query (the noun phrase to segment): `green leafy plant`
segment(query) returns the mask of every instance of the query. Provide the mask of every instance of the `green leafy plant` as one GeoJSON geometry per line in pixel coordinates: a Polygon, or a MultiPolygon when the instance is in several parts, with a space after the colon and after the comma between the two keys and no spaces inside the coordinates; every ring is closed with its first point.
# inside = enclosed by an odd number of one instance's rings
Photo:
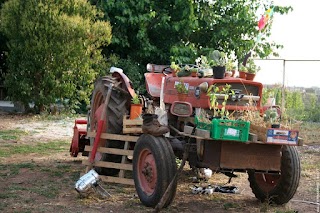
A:
{"type": "Polygon", "coordinates": [[[229,71],[236,70],[236,66],[234,61],[230,59],[228,59],[226,65],[226,70],[229,71]]]}
{"type": "Polygon", "coordinates": [[[219,87],[214,84],[209,87],[207,91],[207,96],[209,96],[210,104],[210,109],[213,110],[213,115],[214,117],[221,116],[223,119],[223,117],[227,117],[229,116],[229,112],[226,108],[227,101],[230,95],[234,94],[234,92],[235,91],[231,90],[231,85],[227,84],[224,86],[219,86],[219,87]],[[223,100],[220,106],[219,105],[218,98],[221,94],[223,96],[223,100]]]}
{"type": "Polygon", "coordinates": [[[140,104],[141,103],[139,97],[138,93],[137,95],[136,93],[135,96],[133,96],[131,100],[132,104],[140,104]]]}
{"type": "Polygon", "coordinates": [[[247,67],[242,64],[240,64],[239,67],[239,71],[246,72],[248,71],[247,67]]]}
{"type": "Polygon", "coordinates": [[[265,111],[263,117],[264,115],[264,121],[266,122],[270,122],[272,124],[278,121],[279,116],[276,109],[275,108],[271,108],[269,109],[268,109],[265,111]]]}
{"type": "Polygon", "coordinates": [[[174,62],[171,62],[170,68],[175,71],[180,71],[180,66],[174,62]]]}
{"type": "Polygon", "coordinates": [[[195,68],[195,67],[191,69],[191,72],[196,73],[198,72],[198,68],[195,68]]]}
{"type": "Polygon", "coordinates": [[[175,89],[176,89],[178,93],[184,94],[188,93],[188,89],[186,84],[180,79],[178,83],[175,85],[175,89]]]}
{"type": "Polygon", "coordinates": [[[247,72],[250,73],[254,74],[261,70],[260,66],[259,65],[258,67],[252,59],[249,59],[247,63],[247,72]]]}
{"type": "Polygon", "coordinates": [[[215,50],[209,54],[210,62],[208,63],[212,65],[210,66],[216,66],[221,67],[226,66],[226,56],[224,52],[216,50],[215,50]]]}

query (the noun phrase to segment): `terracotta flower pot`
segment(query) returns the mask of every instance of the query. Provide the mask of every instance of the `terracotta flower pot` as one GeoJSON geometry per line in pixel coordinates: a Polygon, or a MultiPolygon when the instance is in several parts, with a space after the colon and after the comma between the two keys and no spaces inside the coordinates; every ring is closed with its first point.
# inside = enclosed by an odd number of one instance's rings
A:
{"type": "Polygon", "coordinates": [[[232,77],[232,72],[230,71],[226,71],[225,73],[225,77],[232,77]]]}
{"type": "Polygon", "coordinates": [[[239,78],[246,79],[246,75],[247,73],[243,71],[239,71],[239,78]]]}
{"type": "Polygon", "coordinates": [[[230,71],[232,72],[231,78],[232,76],[233,78],[235,74],[235,70],[230,71]]]}
{"type": "Polygon", "coordinates": [[[130,111],[130,119],[135,119],[139,117],[142,113],[142,104],[131,104],[130,111]]]}
{"type": "Polygon", "coordinates": [[[252,73],[246,73],[246,79],[249,80],[254,80],[256,74],[252,73]]]}
{"type": "Polygon", "coordinates": [[[181,101],[185,101],[188,95],[187,93],[178,93],[178,100],[181,101]]]}
{"type": "Polygon", "coordinates": [[[191,76],[193,77],[197,77],[197,72],[191,72],[191,76]]]}

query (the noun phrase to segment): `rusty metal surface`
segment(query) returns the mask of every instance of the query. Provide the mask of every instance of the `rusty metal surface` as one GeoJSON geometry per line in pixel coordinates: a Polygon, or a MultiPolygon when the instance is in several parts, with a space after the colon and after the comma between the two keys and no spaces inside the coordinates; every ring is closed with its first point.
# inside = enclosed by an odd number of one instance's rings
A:
{"type": "Polygon", "coordinates": [[[252,144],[248,144],[236,142],[231,142],[227,141],[222,143],[221,148],[221,153],[220,166],[221,168],[236,169],[251,169],[269,171],[279,171],[281,163],[281,146],[277,145],[252,144]]]}
{"type": "Polygon", "coordinates": [[[205,140],[204,142],[203,161],[202,160],[204,166],[211,168],[209,169],[215,170],[219,169],[220,164],[221,146],[221,142],[219,141],[213,141],[205,140]]]}
{"type": "Polygon", "coordinates": [[[257,144],[253,143],[249,144],[239,142],[223,141],[218,141],[206,140],[204,143],[204,150],[202,162],[198,164],[202,166],[208,167],[213,170],[221,169],[236,170],[243,170],[252,169],[264,171],[280,171],[281,159],[281,146],[277,145],[273,145],[257,144]]]}

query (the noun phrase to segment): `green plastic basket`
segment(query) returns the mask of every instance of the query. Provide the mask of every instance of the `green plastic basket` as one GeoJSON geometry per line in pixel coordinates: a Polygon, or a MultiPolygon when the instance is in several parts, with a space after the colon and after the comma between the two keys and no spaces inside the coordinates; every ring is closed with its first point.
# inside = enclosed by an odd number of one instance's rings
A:
{"type": "Polygon", "coordinates": [[[211,138],[219,140],[231,140],[235,141],[246,142],[248,141],[250,125],[250,122],[238,120],[230,120],[218,119],[214,119],[212,120],[212,124],[211,135],[210,133],[211,138]]]}
{"type": "Polygon", "coordinates": [[[197,128],[205,130],[209,130],[211,133],[212,127],[212,123],[210,123],[200,122],[201,118],[197,117],[195,117],[195,123],[197,128]]]}

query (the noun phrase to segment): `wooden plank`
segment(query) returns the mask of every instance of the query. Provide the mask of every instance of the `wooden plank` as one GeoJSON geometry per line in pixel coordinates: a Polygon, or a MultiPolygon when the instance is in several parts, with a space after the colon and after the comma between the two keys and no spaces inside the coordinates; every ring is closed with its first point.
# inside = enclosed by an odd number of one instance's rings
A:
{"type": "Polygon", "coordinates": [[[131,128],[124,127],[123,129],[123,133],[126,134],[130,133],[134,133],[139,134],[137,133],[142,133],[142,128],[140,127],[129,127],[131,128]]]}
{"type": "Polygon", "coordinates": [[[140,125],[140,127],[143,123],[143,120],[141,119],[129,120],[131,119],[125,119],[123,120],[123,124],[124,126],[131,125],[140,125]]]}
{"type": "Polygon", "coordinates": [[[102,181],[107,182],[113,183],[117,183],[129,185],[134,185],[134,180],[132,179],[125,178],[115,177],[107,176],[99,175],[99,177],[100,177],[102,181]]]}
{"type": "Polygon", "coordinates": [[[130,133],[141,134],[142,132],[142,128],[143,120],[141,119],[136,119],[132,120],[128,118],[130,117],[125,115],[123,118],[123,133],[126,134],[130,133]]]}
{"type": "MultiPolygon", "coordinates": [[[[133,169],[133,168],[132,164],[125,164],[109,162],[101,161],[97,161],[93,163],[93,166],[99,167],[110,168],[120,169],[132,171],[133,169]]],[[[82,164],[87,165],[87,166],[92,165],[89,160],[84,160],[83,159],[82,164]]]]}
{"type": "MultiPolygon", "coordinates": [[[[103,153],[111,154],[122,155],[128,156],[129,155],[133,155],[133,150],[126,150],[114,148],[98,147],[98,150],[96,151],[103,153]]],[[[94,146],[85,146],[85,150],[83,151],[86,151],[91,152],[93,147],[94,146]]]]}
{"type": "MultiPolygon", "coordinates": [[[[127,162],[127,156],[123,155],[122,157],[121,164],[126,164],[127,162]]],[[[120,178],[124,178],[125,172],[125,170],[120,170],[119,172],[119,176],[120,178]]],[[[126,141],[124,147],[124,151],[128,149],[129,147],[129,142],[126,141]]]]}
{"type": "MultiPolygon", "coordinates": [[[[125,141],[133,142],[137,142],[137,141],[139,137],[140,136],[123,135],[107,133],[102,133],[101,136],[102,139],[114,140],[125,141]]],[[[94,132],[88,132],[87,135],[89,137],[93,137],[93,139],[96,135],[96,133],[94,132]]]]}

